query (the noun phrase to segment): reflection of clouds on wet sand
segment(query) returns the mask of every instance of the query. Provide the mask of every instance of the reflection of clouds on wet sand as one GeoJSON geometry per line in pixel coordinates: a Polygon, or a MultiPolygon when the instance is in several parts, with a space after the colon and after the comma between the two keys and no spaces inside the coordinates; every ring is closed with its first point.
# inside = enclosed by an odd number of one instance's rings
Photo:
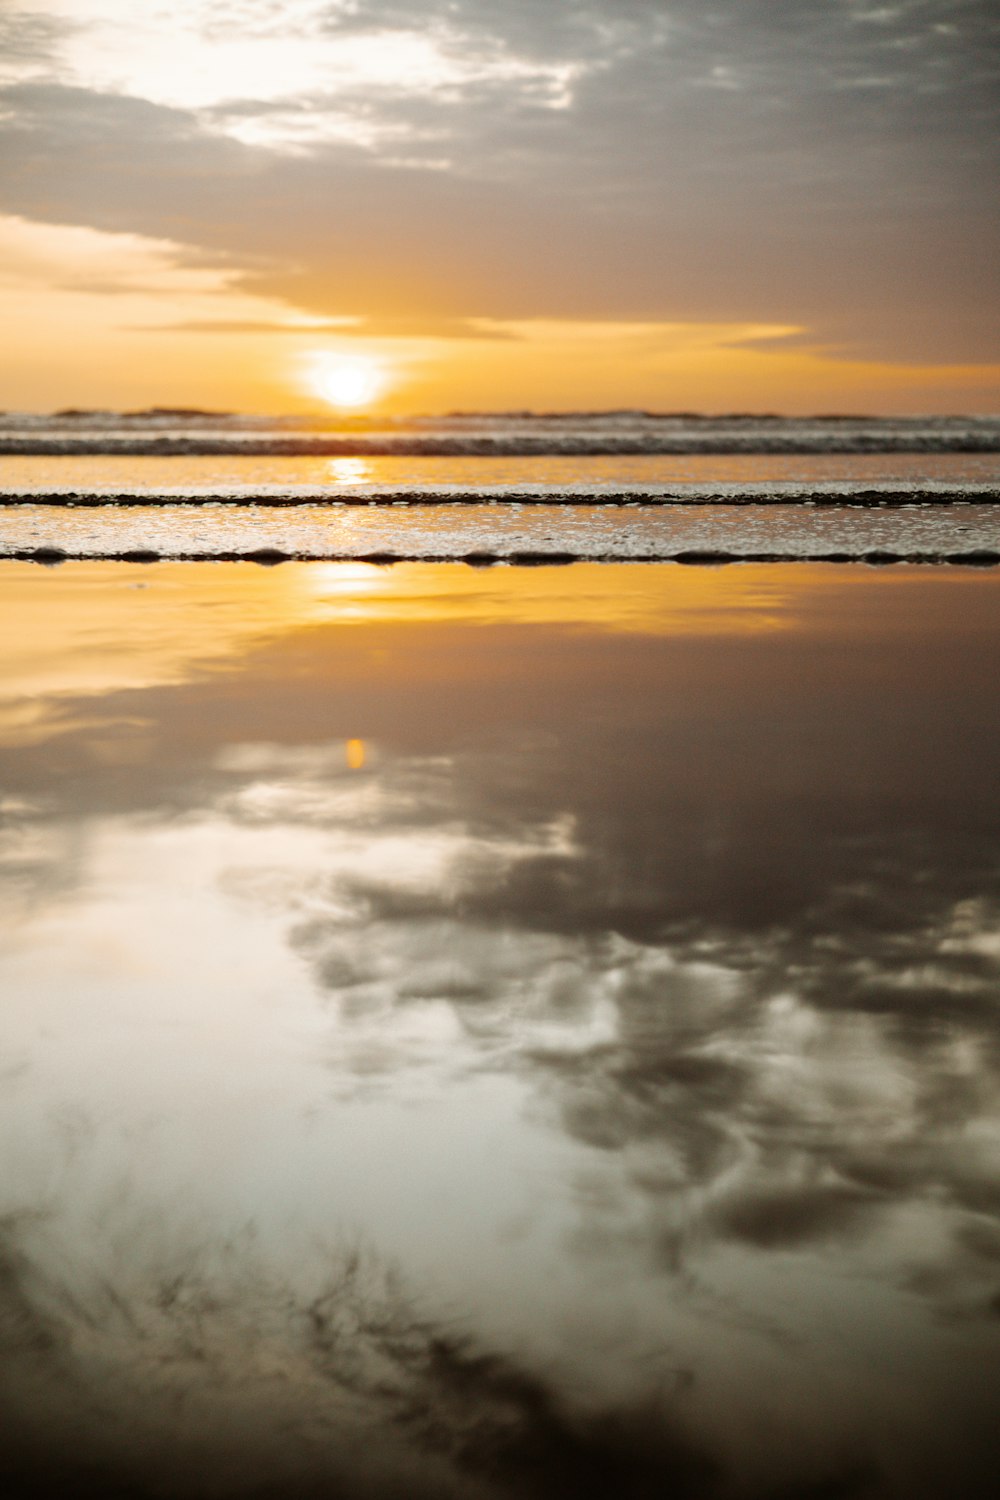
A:
{"type": "MultiPolygon", "coordinates": [[[[432,1000],[452,1006],[481,1066],[525,1070],[572,1136],[601,1152],[619,1155],[626,1178],[646,1193],[657,1220],[657,1251],[675,1265],[686,1242],[700,1254],[707,1238],[736,1238],[762,1250],[884,1230],[893,1209],[928,1197],[927,1212],[961,1229],[965,1214],[992,1213],[1000,1202],[1000,1160],[995,1149],[1000,1088],[994,1014],[1000,965],[984,956],[971,977],[964,969],[965,945],[950,952],[936,934],[893,934],[890,962],[854,943],[846,960],[817,951],[809,962],[786,933],[764,939],[756,965],[743,944],[703,936],[694,957],[682,947],[640,945],[608,932],[583,938],[513,932],[447,918],[446,905],[483,909],[484,893],[450,889],[437,915],[424,909],[399,917],[406,887],[387,892],[388,920],[371,886],[362,886],[362,913],[350,915],[353,896],[341,894],[335,919],[312,918],[292,934],[360,1045],[368,1031],[383,1037],[384,1068],[389,1075],[416,1063],[387,1046],[384,1029],[395,1013],[432,1000]]],[[[949,923],[982,948],[996,931],[997,912],[981,909],[976,933],[967,907],[949,923]]],[[[984,1291],[992,1291],[993,1267],[985,1264],[984,1291]]]]}
{"type": "Polygon", "coordinates": [[[3,1313],[31,1446],[30,1412],[50,1412],[128,1486],[135,1433],[187,1473],[208,1462],[235,1494],[340,1481],[348,1494],[467,1495],[931,1496],[972,1493],[996,1448],[990,1411],[1000,1289],[1000,942],[994,621],[980,579],[967,597],[930,579],[915,605],[934,614],[936,634],[919,654],[904,587],[867,601],[865,652],[850,655],[828,594],[770,636],[625,634],[541,622],[294,624],[183,680],[66,693],[39,740],[0,751],[4,1028],[3,1313]]]}
{"type": "MultiPolygon", "coordinates": [[[[335,833],[292,843],[282,869],[275,825],[193,824],[156,838],[118,830],[119,849],[89,870],[90,888],[140,882],[142,854],[158,857],[158,881],[197,877],[192,903],[210,902],[213,885],[240,915],[227,930],[220,906],[204,923],[213,956],[168,958],[192,914],[162,938],[155,972],[168,971],[168,988],[158,998],[146,973],[141,1024],[97,1001],[112,979],[124,1010],[136,988],[135,954],[97,942],[91,990],[81,937],[102,927],[94,893],[79,928],[46,925],[40,935],[73,952],[80,979],[71,1006],[87,1005],[59,1069],[58,1046],[34,1047],[36,1076],[70,1156],[48,1208],[72,1226],[97,1210],[114,1232],[87,1240],[103,1286],[64,1291],[74,1305],[41,1339],[73,1368],[71,1391],[39,1375],[46,1411],[90,1434],[97,1409],[75,1406],[88,1369],[114,1409],[137,1379],[141,1385],[108,1442],[116,1464],[141,1432],[143,1452],[185,1434],[179,1472],[204,1442],[235,1484],[269,1465],[287,1482],[285,1437],[303,1433],[305,1475],[323,1441],[334,1444],[356,1494],[381,1491],[351,1447],[358,1428],[395,1433],[382,1462],[412,1463],[410,1444],[432,1454],[406,1473],[411,1489],[472,1479],[481,1463],[515,1494],[534,1494],[518,1465],[580,1480],[575,1465],[598,1462],[569,1414],[572,1357],[605,1363],[583,1379],[598,1430],[625,1434],[603,1459],[620,1490],[631,1464],[637,1486],[672,1470],[641,1456],[649,1401],[681,1365],[696,1372],[683,1409],[702,1446],[753,1445],[716,1406],[726,1388],[726,1351],[769,1392],[763,1403],[740,1382],[728,1399],[760,1420],[779,1392],[783,1426],[829,1429],[818,1457],[796,1449],[789,1471],[837,1472],[837,1446],[865,1438],[860,1398],[844,1394],[845,1364],[916,1323],[914,1295],[941,1313],[975,1318],[959,1346],[965,1360],[990,1353],[980,1323],[996,1294],[995,1187],[996,1072],[979,1019],[914,1038],[897,1016],[855,1010],[827,966],[824,1001],[815,969],[773,995],[765,982],[781,968],[780,935],[756,972],[743,945],[702,935],[694,952],[603,934],[524,933],[479,917],[518,851],[450,831],[414,881],[354,869],[350,818],[335,833]],[[416,1211],[441,1214],[461,1259],[479,1245],[434,1198],[449,1178],[467,1184],[458,1208],[527,1246],[520,1273],[561,1274],[580,1305],[573,1328],[532,1333],[495,1310],[481,1319],[522,1350],[520,1371],[458,1343],[432,1312],[367,1355],[363,1344],[388,1315],[345,1312],[335,1358],[307,1340],[310,1296],[288,1277],[288,1255],[255,1270],[253,1246],[201,1268],[198,1232],[142,1232],[157,1248],[137,1267],[135,1227],[115,1225],[115,1189],[98,1173],[141,1161],[157,1180],[129,1195],[200,1202],[209,1223],[276,1194],[269,1172],[290,1172],[303,1228],[360,1220],[366,1199],[343,1164],[322,1162],[332,1149],[359,1155],[358,1177],[379,1173],[374,1195],[406,1189],[379,1153],[400,1148],[402,1130],[420,1142],[404,1171],[420,1173],[416,1211]],[[486,1203],[505,1164],[484,1155],[498,1127],[518,1136],[529,1125],[515,1170],[537,1169],[558,1205],[511,1201],[498,1220],[464,1174],[452,1131],[471,1134],[486,1203]],[[311,984],[273,1010],[295,976],[281,956],[306,959],[311,984]],[[482,1076],[518,1085],[491,1115],[482,1076]],[[869,1305],[866,1331],[844,1326],[844,1300],[869,1305]],[[358,1390],[338,1359],[382,1372],[358,1390]],[[195,1123],[178,1137],[166,1118],[172,1107],[195,1123]],[[270,931],[247,952],[246,918],[270,931]],[[794,1389],[805,1350],[811,1359],[808,1391],[794,1389]],[[425,1152],[444,1153],[443,1178],[423,1162],[425,1152]],[[319,1150],[300,1114],[322,1120],[319,1150]],[[834,1332],[848,1359],[821,1353],[834,1332]],[[244,1175],[243,1196],[218,1178],[244,1175]],[[643,1376],[622,1372],[642,1350],[643,1376]],[[456,1097],[458,1109],[441,1111],[436,1095],[456,1097]],[[124,1076],[153,1045],[131,1086],[124,1076]]],[[[494,1269],[487,1263],[450,1282],[464,1328],[494,1269]]],[[[990,946],[989,912],[960,912],[947,929],[978,950],[990,946]]],[[[421,1264],[435,1233],[389,1222],[399,1253],[421,1264]]],[[[939,1377],[897,1369],[908,1421],[939,1377]]],[[[859,1387],[884,1406],[885,1355],[859,1387]]],[[[911,1332],[916,1357],[926,1363],[941,1336],[911,1332]]],[[[280,1192],[265,1239],[276,1240],[289,1209],[280,1192]]],[[[348,1296],[351,1281],[338,1269],[322,1297],[348,1296]]],[[[406,823],[380,827],[391,860],[406,823]]],[[[715,1493],[695,1464],[691,1493],[715,1493]]],[[[31,1263],[46,1264],[36,1231],[31,1263]]]]}
{"type": "Polygon", "coordinates": [[[0,1243],[0,1323],[5,1347],[5,1377],[0,1383],[0,1412],[13,1439],[2,1460],[7,1494],[55,1493],[59,1485],[97,1495],[182,1494],[319,1494],[439,1496],[645,1494],[655,1485],[681,1496],[701,1492],[713,1469],[682,1434],[664,1404],[644,1412],[566,1408],[542,1379],[421,1315],[393,1270],[358,1246],[318,1250],[300,1259],[294,1283],[276,1277],[262,1260],[251,1228],[217,1245],[182,1240],[175,1224],[118,1223],[119,1246],[100,1273],[75,1277],[71,1284],[40,1276],[28,1258],[33,1236],[8,1225],[0,1243]]]}

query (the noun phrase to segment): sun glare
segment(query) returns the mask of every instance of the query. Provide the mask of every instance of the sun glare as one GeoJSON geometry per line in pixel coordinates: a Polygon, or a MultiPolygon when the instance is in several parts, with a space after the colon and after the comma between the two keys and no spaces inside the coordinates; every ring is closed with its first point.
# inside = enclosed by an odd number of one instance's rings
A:
{"type": "Polygon", "coordinates": [[[384,368],[375,360],[364,356],[343,356],[328,352],[313,355],[307,369],[306,383],[310,391],[332,406],[345,409],[358,409],[371,405],[385,390],[389,382],[384,368]]]}

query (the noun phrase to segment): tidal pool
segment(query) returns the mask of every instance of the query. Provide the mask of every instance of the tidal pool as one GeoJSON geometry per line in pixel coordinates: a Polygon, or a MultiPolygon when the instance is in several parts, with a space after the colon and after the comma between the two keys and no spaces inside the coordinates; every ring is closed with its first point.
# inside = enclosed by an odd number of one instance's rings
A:
{"type": "Polygon", "coordinates": [[[459,565],[21,564],[0,569],[0,1431],[5,1496],[335,1497],[339,1500],[696,1497],[700,1500],[928,1500],[991,1495],[1000,1460],[996,1407],[1000,1336],[1000,577],[963,568],[617,565],[479,571],[459,565]]]}

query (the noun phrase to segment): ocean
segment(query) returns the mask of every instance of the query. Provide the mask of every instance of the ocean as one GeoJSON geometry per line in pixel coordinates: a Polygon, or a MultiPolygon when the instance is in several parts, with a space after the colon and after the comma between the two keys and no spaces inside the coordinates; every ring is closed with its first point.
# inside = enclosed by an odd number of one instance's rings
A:
{"type": "Polygon", "coordinates": [[[528,561],[540,559],[724,561],[739,560],[997,561],[1000,551],[995,505],[1000,497],[1000,420],[994,418],[826,419],[656,417],[642,413],[464,416],[344,426],[307,418],[255,418],[160,412],[130,415],[102,413],[0,418],[0,548],[5,556],[50,560],[58,556],[297,559],[528,561]]]}

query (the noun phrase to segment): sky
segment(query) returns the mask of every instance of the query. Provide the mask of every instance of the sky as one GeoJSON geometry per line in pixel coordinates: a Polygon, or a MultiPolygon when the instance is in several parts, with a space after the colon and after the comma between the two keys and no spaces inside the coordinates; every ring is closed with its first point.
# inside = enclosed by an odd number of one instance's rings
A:
{"type": "Polygon", "coordinates": [[[499,407],[908,412],[1000,410],[997,157],[1000,152],[1000,18],[985,0],[495,0],[0,0],[0,314],[4,335],[0,407],[189,405],[300,412],[328,404],[396,412],[499,407]]]}

